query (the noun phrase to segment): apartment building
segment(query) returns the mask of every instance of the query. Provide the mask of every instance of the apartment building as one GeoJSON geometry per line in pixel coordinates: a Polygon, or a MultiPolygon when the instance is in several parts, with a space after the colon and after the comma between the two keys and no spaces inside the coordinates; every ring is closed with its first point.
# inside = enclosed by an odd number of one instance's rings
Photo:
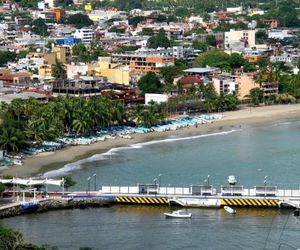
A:
{"type": "Polygon", "coordinates": [[[74,34],[74,37],[80,39],[81,39],[82,43],[85,44],[89,44],[93,41],[95,37],[95,33],[93,29],[88,27],[84,27],[86,28],[77,29],[74,34]]]}
{"type": "Polygon", "coordinates": [[[238,89],[238,84],[236,81],[236,77],[231,75],[219,75],[221,76],[213,77],[212,79],[212,83],[218,95],[225,94],[229,94],[234,92],[238,92],[239,88],[238,89]]]}
{"type": "Polygon", "coordinates": [[[225,49],[234,49],[237,47],[234,45],[241,43],[242,43],[244,48],[252,48],[256,47],[255,40],[255,30],[235,30],[231,29],[229,32],[225,32],[225,36],[224,43],[225,49]]]}
{"type": "Polygon", "coordinates": [[[112,54],[112,62],[114,63],[118,63],[124,65],[128,65],[130,70],[134,74],[141,74],[146,73],[151,71],[154,72],[158,73],[160,72],[160,68],[168,66],[174,66],[175,60],[175,58],[170,56],[164,55],[154,54],[142,53],[126,52],[128,53],[120,54],[112,54]]]}
{"type": "Polygon", "coordinates": [[[97,63],[88,66],[88,73],[91,75],[106,77],[108,81],[115,84],[128,85],[129,85],[130,79],[130,71],[129,66],[125,66],[120,64],[114,63],[112,63],[111,57],[99,57],[99,59],[97,63]]]}

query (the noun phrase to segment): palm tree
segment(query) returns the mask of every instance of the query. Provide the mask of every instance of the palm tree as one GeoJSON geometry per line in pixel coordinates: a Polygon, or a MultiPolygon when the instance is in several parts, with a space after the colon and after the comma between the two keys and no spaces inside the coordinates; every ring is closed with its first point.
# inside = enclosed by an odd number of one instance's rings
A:
{"type": "Polygon", "coordinates": [[[261,85],[265,82],[267,71],[266,73],[266,69],[261,69],[263,70],[260,70],[258,74],[255,75],[254,80],[257,84],[258,83],[260,88],[263,86],[261,85]]]}
{"type": "Polygon", "coordinates": [[[65,71],[64,64],[58,60],[56,60],[55,64],[52,64],[51,66],[52,76],[56,78],[57,79],[65,79],[65,71]]]}
{"type": "Polygon", "coordinates": [[[12,119],[17,118],[17,127],[20,128],[21,126],[21,117],[24,113],[25,109],[24,102],[22,99],[18,98],[13,100],[12,101],[8,108],[8,112],[9,112],[12,118],[12,119]]]}
{"type": "Polygon", "coordinates": [[[41,117],[37,117],[39,118],[34,118],[28,122],[27,127],[25,131],[25,133],[28,139],[36,143],[36,144],[40,144],[45,140],[47,132],[46,129],[45,124],[45,120],[41,117]]]}
{"type": "Polygon", "coordinates": [[[19,129],[18,129],[11,126],[7,127],[3,127],[1,128],[0,139],[0,147],[2,150],[6,150],[9,152],[17,152],[26,145],[26,142],[24,137],[24,133],[19,129]]]}
{"type": "Polygon", "coordinates": [[[8,104],[6,102],[2,101],[0,103],[0,111],[1,115],[5,114],[8,110],[8,104]]]}

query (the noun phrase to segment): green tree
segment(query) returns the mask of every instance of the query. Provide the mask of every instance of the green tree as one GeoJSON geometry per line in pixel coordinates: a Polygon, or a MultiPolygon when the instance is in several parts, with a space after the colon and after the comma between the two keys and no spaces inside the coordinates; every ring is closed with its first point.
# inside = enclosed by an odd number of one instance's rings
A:
{"type": "Polygon", "coordinates": [[[146,19],[144,16],[135,16],[131,18],[130,17],[128,21],[130,26],[131,25],[132,25],[136,27],[138,24],[146,19]]]}
{"type": "Polygon", "coordinates": [[[18,152],[23,148],[27,145],[26,144],[24,133],[21,130],[11,126],[9,127],[5,127],[7,126],[3,127],[0,127],[0,146],[1,150],[5,150],[9,152],[18,152]]]}
{"type": "Polygon", "coordinates": [[[183,7],[179,7],[175,9],[175,11],[174,15],[178,17],[184,18],[189,16],[190,14],[189,10],[187,8],[183,7]]]}
{"type": "Polygon", "coordinates": [[[247,96],[250,100],[250,103],[254,106],[260,106],[258,105],[262,102],[263,98],[263,90],[262,90],[259,88],[253,88],[252,90],[251,88],[249,95],[247,96]]]}
{"type": "Polygon", "coordinates": [[[111,27],[108,31],[110,32],[119,33],[125,33],[125,30],[123,29],[121,29],[115,26],[111,27]]]}
{"type": "Polygon", "coordinates": [[[148,28],[146,27],[145,29],[144,27],[140,33],[140,35],[151,36],[155,35],[154,34],[154,33],[152,28],[148,28]]]}
{"type": "Polygon", "coordinates": [[[79,28],[87,27],[93,25],[93,22],[87,15],[79,13],[77,14],[72,15],[67,18],[66,23],[71,24],[73,24],[76,28],[81,29],[79,28]]]}
{"type": "Polygon", "coordinates": [[[153,102],[148,105],[142,105],[138,104],[133,107],[133,117],[136,121],[137,125],[140,125],[148,127],[152,126],[164,120],[165,116],[165,112],[164,114],[162,107],[162,104],[153,103],[153,102]]]}
{"type": "Polygon", "coordinates": [[[5,185],[2,183],[0,183],[0,194],[2,194],[6,189],[5,185]]]}
{"type": "Polygon", "coordinates": [[[217,44],[216,37],[213,35],[208,35],[206,38],[206,43],[210,46],[211,46],[215,47],[217,44]]]}
{"type": "Polygon", "coordinates": [[[266,31],[262,30],[260,30],[256,32],[255,35],[256,43],[258,44],[262,44],[266,43],[268,39],[268,35],[267,35],[266,31]]]}
{"type": "Polygon", "coordinates": [[[117,8],[118,10],[122,10],[129,11],[133,9],[143,9],[145,7],[146,3],[146,1],[144,0],[138,0],[140,1],[134,0],[125,0],[127,1],[121,0],[114,0],[112,4],[112,6],[117,8]]]}
{"type": "Polygon", "coordinates": [[[162,67],[160,70],[160,74],[162,77],[164,81],[164,83],[173,83],[175,77],[180,76],[182,73],[183,68],[176,66],[168,66],[166,67],[162,67]]]}
{"type": "Polygon", "coordinates": [[[220,112],[221,111],[229,111],[236,110],[239,103],[239,101],[236,93],[234,92],[235,93],[225,94],[221,93],[221,94],[218,99],[218,104],[220,112]]]}
{"type": "Polygon", "coordinates": [[[0,51],[0,66],[4,66],[6,63],[11,61],[12,62],[16,61],[17,57],[17,54],[15,52],[5,51],[0,51]]]}
{"type": "Polygon", "coordinates": [[[18,52],[17,57],[18,59],[25,58],[29,52],[28,50],[22,50],[18,52]]]}
{"type": "Polygon", "coordinates": [[[32,24],[32,32],[38,35],[46,37],[47,36],[49,36],[48,28],[44,20],[45,19],[39,18],[35,20],[34,20],[32,24]]]}
{"type": "Polygon", "coordinates": [[[232,53],[230,56],[230,58],[229,62],[231,67],[233,68],[237,68],[243,66],[247,63],[246,61],[240,54],[236,53],[232,53]]]}
{"type": "Polygon", "coordinates": [[[100,43],[98,42],[93,42],[89,44],[91,45],[85,46],[84,44],[80,43],[75,44],[72,48],[72,55],[77,58],[78,61],[82,62],[86,62],[97,61],[99,56],[106,56],[107,54],[103,49],[100,43]]]}
{"type": "Polygon", "coordinates": [[[230,69],[230,56],[224,52],[218,50],[214,50],[212,51],[206,52],[197,57],[193,63],[194,66],[199,67],[204,67],[208,66],[222,68],[220,69],[226,70],[230,69]]]}
{"type": "Polygon", "coordinates": [[[138,87],[140,91],[141,91],[143,95],[146,93],[159,93],[161,89],[161,84],[158,76],[153,72],[148,72],[143,76],[142,76],[138,82],[138,87]]]}
{"type": "Polygon", "coordinates": [[[55,64],[52,64],[51,66],[52,76],[56,78],[57,79],[65,79],[66,77],[66,75],[64,65],[63,63],[57,60],[56,60],[55,64]]]}
{"type": "Polygon", "coordinates": [[[90,61],[97,61],[98,59],[98,57],[105,56],[107,56],[107,54],[104,50],[102,46],[99,42],[92,42],[88,47],[88,52],[90,56],[89,62],[90,61]]]}
{"type": "Polygon", "coordinates": [[[206,51],[208,46],[206,43],[195,40],[193,41],[193,45],[192,45],[194,49],[200,50],[202,51],[206,51]]]}
{"type": "Polygon", "coordinates": [[[90,56],[88,52],[88,50],[84,44],[82,43],[79,43],[75,44],[72,48],[72,55],[76,57],[77,57],[78,61],[84,62],[88,62],[90,58],[90,56]]]}
{"type": "Polygon", "coordinates": [[[166,48],[171,46],[171,42],[170,41],[166,36],[165,31],[162,29],[161,28],[157,35],[155,35],[149,38],[147,44],[148,47],[150,48],[157,49],[158,47],[162,47],[166,48]]]}
{"type": "Polygon", "coordinates": [[[65,176],[63,177],[64,179],[64,186],[66,189],[67,191],[68,189],[69,188],[76,185],[78,183],[70,176],[65,176]]]}
{"type": "Polygon", "coordinates": [[[7,250],[54,250],[58,250],[58,248],[49,246],[50,245],[45,245],[41,247],[28,243],[25,242],[22,234],[18,232],[11,229],[5,228],[1,226],[0,227],[0,249],[7,250]]]}

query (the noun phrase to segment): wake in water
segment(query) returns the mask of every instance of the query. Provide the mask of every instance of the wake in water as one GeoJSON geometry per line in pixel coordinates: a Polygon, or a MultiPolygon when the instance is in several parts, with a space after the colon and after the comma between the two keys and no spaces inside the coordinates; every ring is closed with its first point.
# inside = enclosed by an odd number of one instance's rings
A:
{"type": "Polygon", "coordinates": [[[92,162],[104,160],[106,160],[117,154],[117,152],[122,151],[129,149],[139,149],[144,147],[144,146],[162,143],[168,143],[178,141],[183,141],[196,139],[213,136],[225,135],[232,134],[230,133],[241,131],[241,129],[236,129],[238,130],[232,129],[234,130],[220,132],[216,133],[206,134],[187,137],[171,138],[146,142],[134,144],[127,146],[123,147],[113,148],[104,153],[100,154],[96,154],[88,158],[84,159],[71,163],[69,163],[65,165],[61,168],[56,170],[49,171],[43,174],[42,178],[46,178],[59,176],[66,175],[67,173],[81,168],[82,164],[92,162]]]}

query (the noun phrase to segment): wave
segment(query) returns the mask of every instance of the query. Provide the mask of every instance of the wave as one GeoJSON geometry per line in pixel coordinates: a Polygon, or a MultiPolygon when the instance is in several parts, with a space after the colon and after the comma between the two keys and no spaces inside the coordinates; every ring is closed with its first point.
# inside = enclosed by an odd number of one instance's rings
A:
{"type": "Polygon", "coordinates": [[[271,126],[279,126],[288,125],[299,124],[300,122],[300,121],[296,120],[297,121],[293,120],[295,121],[281,121],[273,123],[271,126]]]}
{"type": "Polygon", "coordinates": [[[113,148],[104,153],[98,154],[96,154],[88,158],[83,159],[72,163],[69,163],[65,165],[61,168],[56,170],[49,171],[43,174],[42,177],[44,178],[55,177],[65,175],[69,172],[79,169],[80,169],[82,164],[92,162],[104,160],[106,160],[117,154],[119,151],[123,151],[129,149],[140,149],[144,147],[149,145],[167,143],[179,141],[192,140],[207,137],[223,135],[227,135],[236,132],[241,131],[241,129],[232,129],[234,130],[213,133],[186,137],[169,138],[160,140],[155,140],[141,143],[133,144],[132,145],[115,148],[113,148]]]}

